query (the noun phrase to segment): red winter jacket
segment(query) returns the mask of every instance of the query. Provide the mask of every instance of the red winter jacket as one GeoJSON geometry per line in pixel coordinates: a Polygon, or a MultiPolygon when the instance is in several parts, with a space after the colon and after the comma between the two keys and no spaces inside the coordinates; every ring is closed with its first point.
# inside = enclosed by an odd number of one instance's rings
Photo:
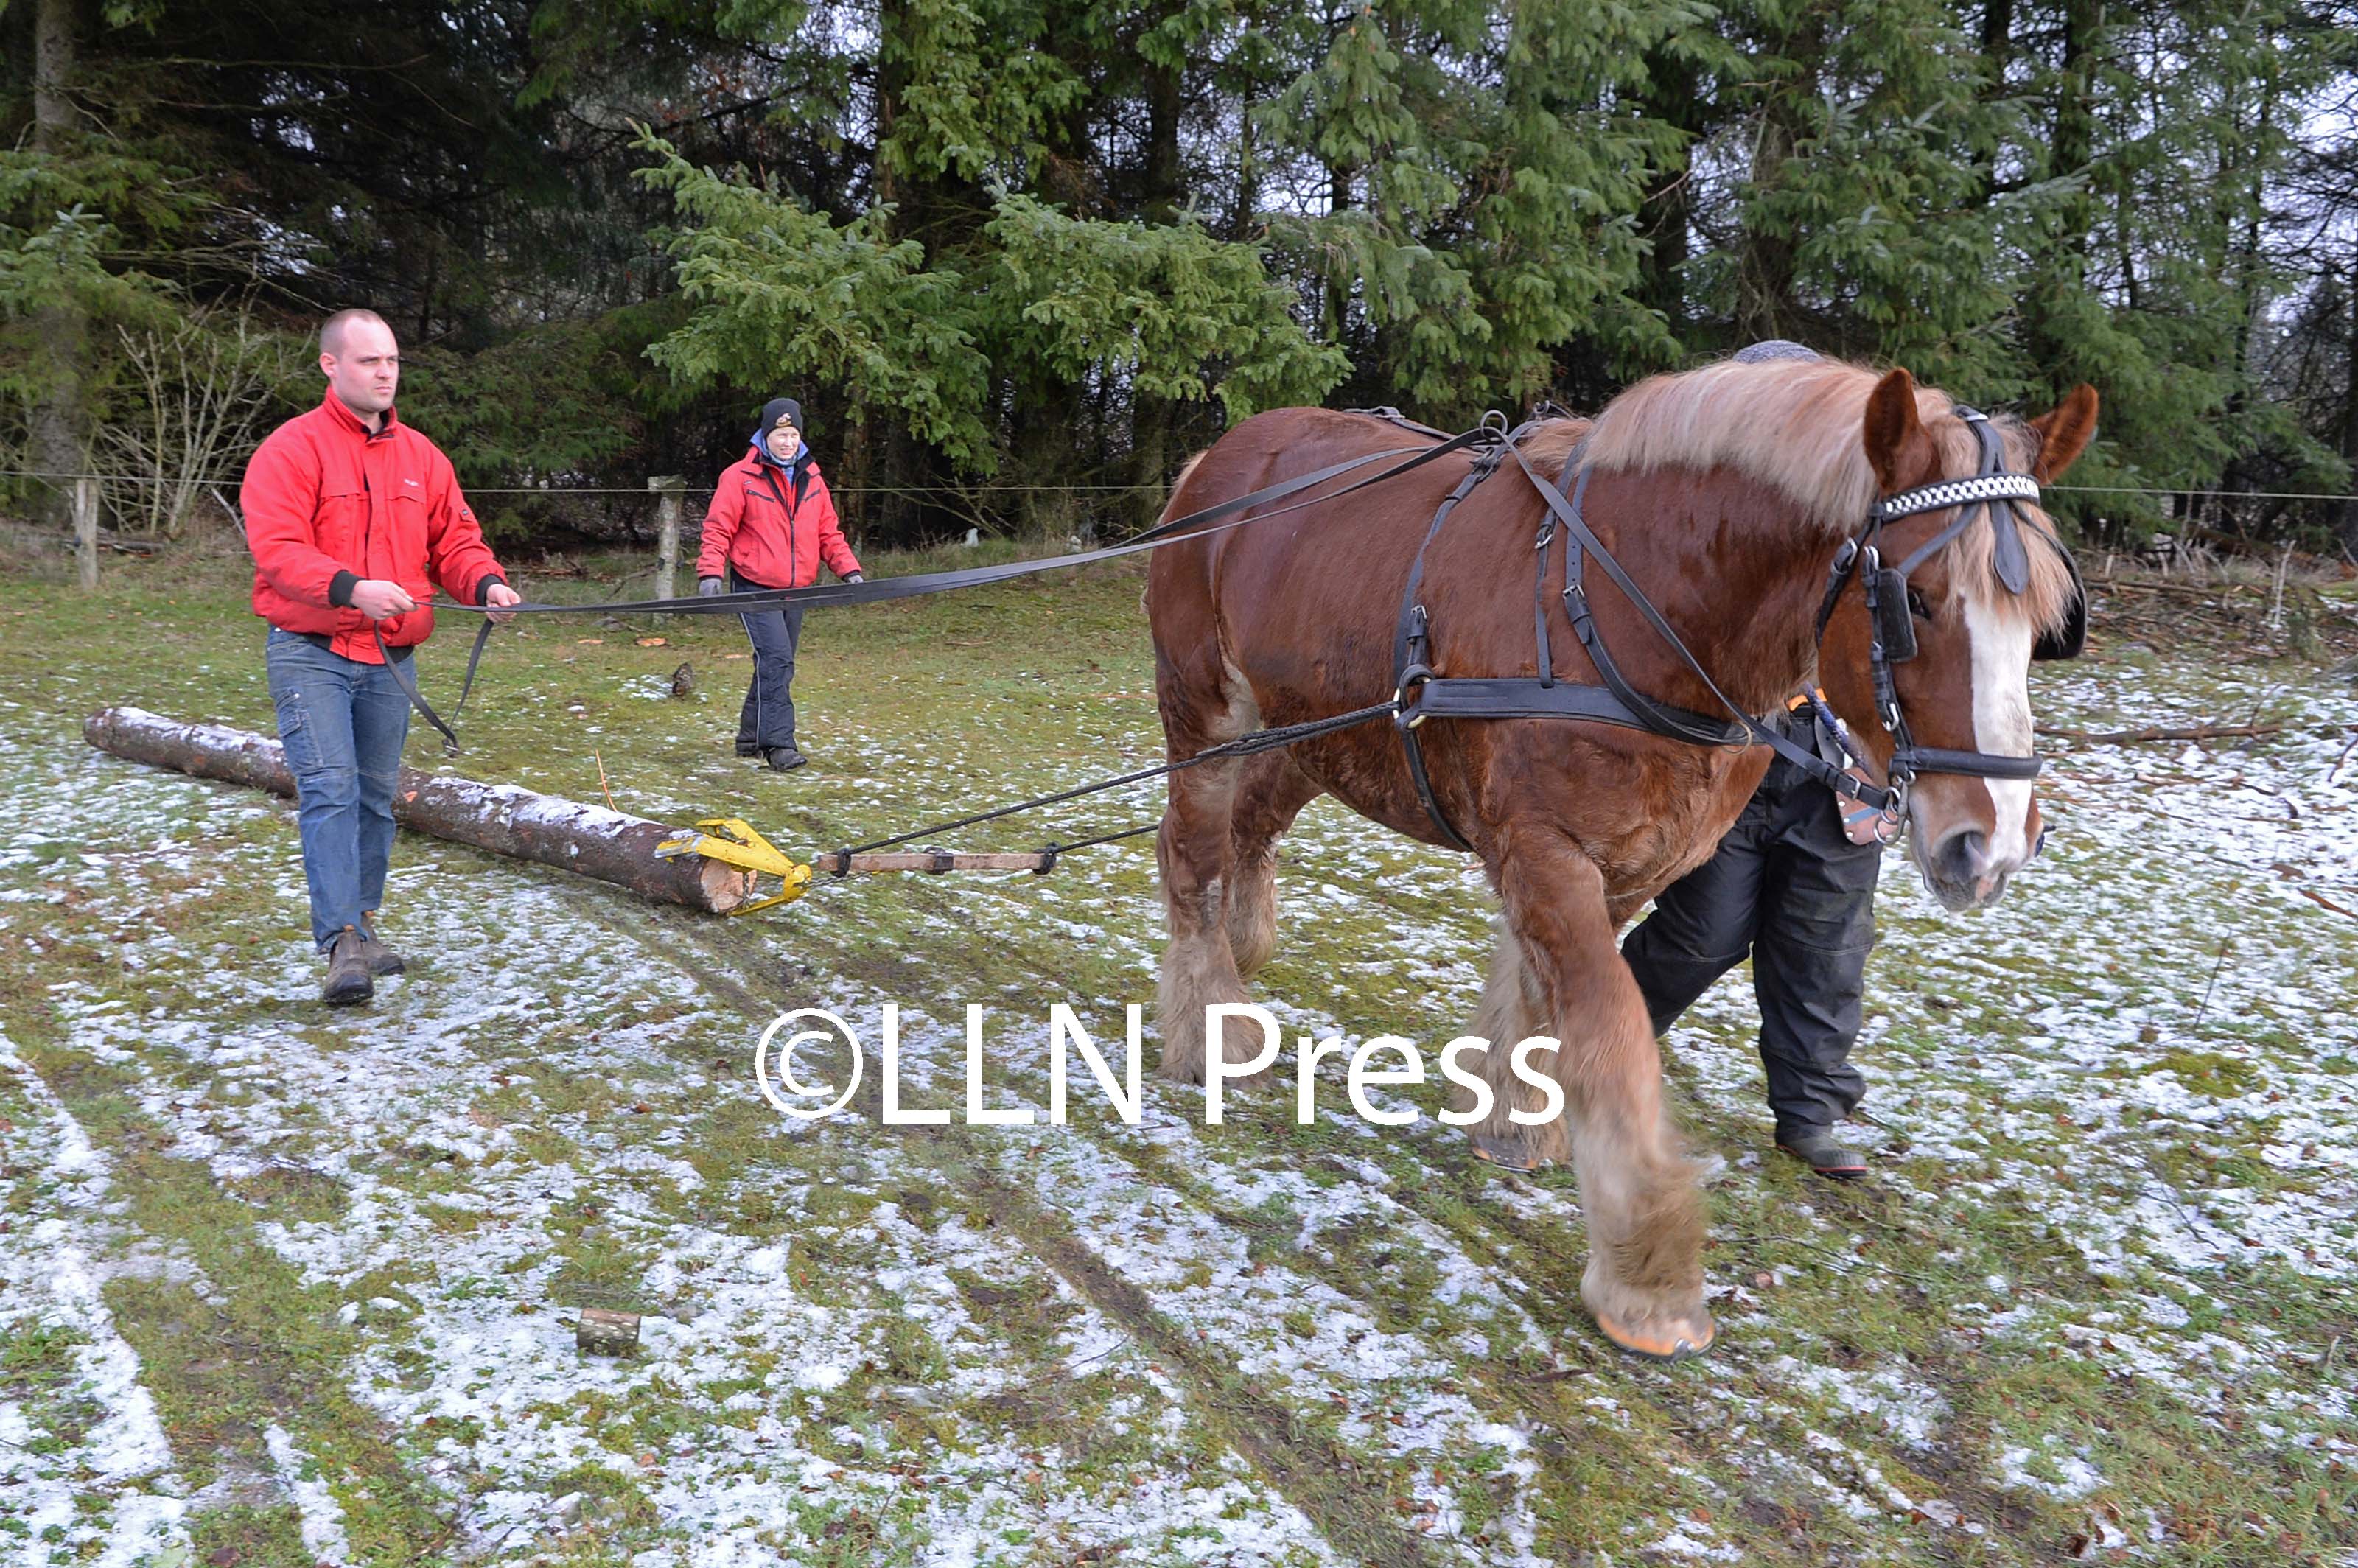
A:
{"type": "Polygon", "coordinates": [[[240,492],[248,544],[257,564],[252,600],[254,613],[290,633],[330,634],[332,651],[358,662],[381,663],[368,618],[348,602],[352,587],[363,578],[398,581],[420,608],[376,624],[387,646],[413,646],[430,637],[435,621],[426,605],[437,584],[460,603],[481,604],[489,587],[505,579],[456,481],[451,463],[430,441],[387,413],[383,427],[373,434],[330,392],[319,408],[287,421],[265,438],[250,461],[240,492]]]}
{"type": "Polygon", "coordinates": [[[841,532],[838,513],[815,460],[805,459],[793,477],[762,460],[758,449],[749,449],[749,454],[720,474],[704,524],[697,568],[698,578],[721,577],[732,564],[740,575],[759,586],[780,589],[807,587],[817,582],[821,560],[840,578],[862,570],[841,532]]]}

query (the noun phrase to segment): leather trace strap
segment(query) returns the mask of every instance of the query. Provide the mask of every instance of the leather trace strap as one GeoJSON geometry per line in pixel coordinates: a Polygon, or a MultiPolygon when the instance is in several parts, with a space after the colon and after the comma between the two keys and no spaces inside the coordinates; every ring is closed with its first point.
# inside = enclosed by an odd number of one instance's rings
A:
{"type": "MultiPolygon", "coordinates": [[[[786,607],[858,604],[929,595],[1118,558],[1161,546],[1182,537],[1203,537],[1357,492],[1492,438],[1478,427],[1432,447],[1390,449],[1346,460],[1168,521],[1119,545],[1043,558],[972,568],[787,589],[760,589],[715,595],[605,603],[590,606],[527,602],[505,608],[519,615],[578,613],[739,614],[748,611],[786,607]],[[1388,459],[1403,460],[1327,493],[1297,500],[1282,508],[1245,517],[1238,514],[1309,491],[1388,459]]],[[[437,603],[436,609],[476,613],[480,607],[437,603]]]]}
{"type": "Polygon", "coordinates": [[[1583,455],[1576,451],[1557,481],[1545,481],[1516,449],[1513,458],[1567,535],[1565,606],[1585,649],[1609,688],[1655,733],[1701,745],[1768,745],[1781,758],[1844,798],[1887,809],[1896,803],[1894,793],[1866,781],[1798,745],[1744,709],[1725,693],[1663,616],[1585,521],[1580,509],[1590,470],[1584,462],[1574,475],[1574,461],[1583,455]],[[1620,672],[1595,623],[1584,579],[1587,557],[1593,557],[1611,581],[1730,716],[1727,720],[1707,719],[1659,702],[1638,691],[1620,672]],[[1573,481],[1567,494],[1563,480],[1573,481]]]}
{"type": "MultiPolygon", "coordinates": [[[[1346,495],[1421,467],[1455,451],[1496,441],[1495,427],[1487,423],[1428,447],[1390,449],[1346,460],[1167,521],[1122,544],[1093,550],[983,568],[806,587],[581,606],[526,602],[502,608],[504,614],[600,613],[737,614],[794,605],[858,604],[935,594],[1120,557],[1187,538],[1199,538],[1346,495]],[[1389,459],[1403,460],[1323,495],[1291,499],[1389,459]],[[1251,515],[1238,515],[1282,500],[1290,503],[1251,515]]],[[[444,735],[446,754],[457,755],[456,731],[436,714],[405,672],[402,684],[417,710],[444,735]]],[[[460,705],[461,711],[492,622],[487,618],[477,637],[460,705]]],[[[437,602],[436,610],[487,614],[486,607],[437,602]]]]}
{"type": "Polygon", "coordinates": [[[1410,570],[1395,635],[1396,722],[1410,777],[1427,816],[1448,843],[1471,850],[1437,798],[1417,730],[1430,719],[1554,719],[1613,725],[1709,747],[1768,744],[1839,795],[1889,811],[1898,797],[1810,753],[1742,711],[1720,691],[1665,620],[1582,520],[1578,505],[1588,474],[1576,447],[1563,467],[1577,487],[1568,498],[1532,469],[1519,446],[1531,425],[1499,434],[1496,447],[1481,454],[1440,505],[1410,570]],[[1420,598],[1426,556],[1456,505],[1511,458],[1547,501],[1535,546],[1534,633],[1537,677],[1441,676],[1433,670],[1432,617],[1420,598]],[[1585,586],[1585,562],[1591,555],[1735,717],[1723,719],[1658,701],[1639,691],[1624,676],[1595,625],[1585,586]],[[1547,590],[1549,552],[1560,529],[1565,535],[1565,611],[1605,685],[1559,680],[1553,674],[1547,590]]]}
{"type": "Polygon", "coordinates": [[[381,629],[373,622],[371,630],[380,654],[415,710],[443,736],[443,754],[450,758],[461,754],[454,723],[462,713],[493,622],[487,619],[481,623],[471,647],[461,694],[451,721],[445,721],[425,697],[409,666],[410,659],[396,659],[384,638],[381,629]]]}

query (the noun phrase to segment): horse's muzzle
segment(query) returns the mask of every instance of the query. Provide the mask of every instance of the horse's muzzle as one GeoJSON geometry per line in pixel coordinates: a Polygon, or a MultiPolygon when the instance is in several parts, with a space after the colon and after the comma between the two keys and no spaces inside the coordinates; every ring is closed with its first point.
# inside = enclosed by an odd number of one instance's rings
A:
{"type": "MultiPolygon", "coordinates": [[[[2001,896],[2018,863],[1993,857],[1987,836],[1976,827],[1960,827],[1938,841],[1929,851],[1919,851],[1916,861],[1929,889],[1947,910],[1955,914],[1993,903],[2001,896]]],[[[1924,841],[1920,833],[1914,841],[1920,846],[1924,841]]]]}

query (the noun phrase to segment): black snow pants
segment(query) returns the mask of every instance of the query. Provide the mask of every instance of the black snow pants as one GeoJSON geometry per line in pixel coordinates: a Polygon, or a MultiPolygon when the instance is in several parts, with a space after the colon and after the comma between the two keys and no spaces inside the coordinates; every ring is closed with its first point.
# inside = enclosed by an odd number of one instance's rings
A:
{"type": "MultiPolygon", "coordinates": [[[[763,750],[797,747],[795,717],[791,690],[805,607],[798,604],[780,609],[740,614],[754,654],[754,667],[740,715],[737,741],[741,746],[750,744],[763,750]]],[[[766,587],[741,577],[731,568],[729,585],[731,591],[743,591],[766,587]]]]}
{"type": "MultiPolygon", "coordinates": [[[[1643,993],[1655,1032],[1660,1033],[1718,978],[1750,955],[1761,1023],[1758,1045],[1779,1136],[1832,1125],[1851,1111],[1864,1094],[1864,1080],[1847,1060],[1860,1025],[1865,964],[1875,939],[1872,908],[1882,849],[1851,844],[1843,834],[1839,805],[1833,793],[1779,757],[1712,858],[1659,895],[1653,911],[1626,939],[1621,949],[1643,993]]],[[[1812,743],[1812,727],[1805,717],[1789,722],[1789,734],[1805,748],[1812,743]]]]}

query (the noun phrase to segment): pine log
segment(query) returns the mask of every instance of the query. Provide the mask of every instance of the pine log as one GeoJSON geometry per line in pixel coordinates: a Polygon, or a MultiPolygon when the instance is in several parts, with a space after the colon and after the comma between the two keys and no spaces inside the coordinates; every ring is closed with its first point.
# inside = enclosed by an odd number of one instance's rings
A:
{"type": "MultiPolygon", "coordinates": [[[[676,831],[663,824],[520,788],[405,768],[401,768],[393,807],[397,823],[418,832],[596,878],[647,897],[725,914],[750,897],[752,876],[721,862],[695,857],[657,859],[654,849],[676,831]]],[[[84,736],[92,745],[122,758],[294,796],[295,784],[277,740],[225,726],[178,722],[133,707],[103,708],[85,720],[84,736]]]]}

